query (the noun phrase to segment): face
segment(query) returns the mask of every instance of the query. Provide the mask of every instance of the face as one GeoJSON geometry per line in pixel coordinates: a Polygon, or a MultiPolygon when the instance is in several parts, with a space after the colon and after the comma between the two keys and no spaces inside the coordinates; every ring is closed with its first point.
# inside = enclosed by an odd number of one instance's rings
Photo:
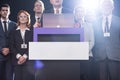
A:
{"type": "Polygon", "coordinates": [[[10,14],[10,9],[7,7],[2,7],[0,13],[1,17],[4,18],[8,18],[10,14]]]}
{"type": "Polygon", "coordinates": [[[79,7],[75,9],[75,17],[76,19],[80,19],[84,17],[85,15],[85,11],[83,7],[79,7]]]}
{"type": "Polygon", "coordinates": [[[19,16],[19,20],[20,24],[26,24],[28,21],[28,17],[25,13],[21,13],[19,16]]]}
{"type": "Polygon", "coordinates": [[[41,3],[40,2],[36,2],[34,5],[34,9],[35,13],[42,13],[43,12],[43,8],[41,7],[43,7],[41,3]]]}
{"type": "Polygon", "coordinates": [[[50,3],[54,6],[61,6],[63,2],[63,0],[50,0],[50,3]]]}
{"type": "Polygon", "coordinates": [[[108,15],[111,14],[114,8],[114,7],[113,3],[109,0],[105,0],[102,4],[101,7],[102,12],[104,15],[108,15]]]}

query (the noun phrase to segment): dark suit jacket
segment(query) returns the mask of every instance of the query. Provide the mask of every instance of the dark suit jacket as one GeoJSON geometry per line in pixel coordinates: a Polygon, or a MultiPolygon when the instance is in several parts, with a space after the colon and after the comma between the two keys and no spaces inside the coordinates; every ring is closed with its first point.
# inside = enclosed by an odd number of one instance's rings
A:
{"type": "MultiPolygon", "coordinates": [[[[62,8],[62,13],[73,13],[73,11],[67,8],[62,7],[64,8],[62,8]]],[[[53,8],[52,8],[45,10],[45,13],[54,13],[54,12],[53,8]]]]}
{"type": "Polygon", "coordinates": [[[100,19],[95,23],[94,28],[95,45],[93,49],[93,53],[96,60],[103,60],[107,58],[111,60],[115,60],[120,61],[120,18],[116,17],[117,16],[112,16],[112,20],[110,28],[110,37],[106,38],[104,36],[102,28],[102,19],[100,19]]]}
{"type": "MultiPolygon", "coordinates": [[[[32,17],[31,15],[31,28],[32,30],[34,23],[35,25],[36,20],[35,19],[35,13],[32,17]]],[[[40,21],[41,23],[41,27],[43,27],[43,16],[42,16],[40,21]]]]}
{"type": "Polygon", "coordinates": [[[22,43],[23,45],[23,40],[21,36],[20,30],[16,30],[12,31],[10,38],[10,49],[13,54],[13,61],[14,65],[17,65],[17,61],[18,61],[16,58],[16,56],[18,53],[22,55],[25,54],[28,56],[29,56],[28,53],[28,47],[30,46],[28,44],[31,40],[32,42],[32,31],[30,31],[26,30],[25,35],[25,44],[27,44],[27,48],[26,49],[22,49],[21,46],[22,43]]]}
{"type": "Polygon", "coordinates": [[[2,48],[9,48],[9,40],[10,32],[16,28],[16,23],[12,21],[9,20],[8,27],[8,32],[6,33],[4,32],[1,21],[0,19],[0,61],[6,60],[8,57],[8,55],[6,56],[3,55],[1,51],[2,51],[2,48]]]}

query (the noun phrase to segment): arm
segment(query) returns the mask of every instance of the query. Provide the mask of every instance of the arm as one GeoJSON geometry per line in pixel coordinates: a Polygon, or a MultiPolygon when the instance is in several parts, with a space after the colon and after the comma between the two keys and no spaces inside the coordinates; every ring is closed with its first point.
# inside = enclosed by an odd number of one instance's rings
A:
{"type": "Polygon", "coordinates": [[[92,49],[94,45],[94,33],[93,28],[94,27],[90,26],[90,34],[89,47],[89,51],[92,51],[92,49]]]}
{"type": "Polygon", "coordinates": [[[9,46],[11,54],[14,56],[15,59],[17,54],[18,53],[16,47],[15,43],[16,45],[15,38],[15,31],[14,30],[10,32],[9,41],[9,46]]]}

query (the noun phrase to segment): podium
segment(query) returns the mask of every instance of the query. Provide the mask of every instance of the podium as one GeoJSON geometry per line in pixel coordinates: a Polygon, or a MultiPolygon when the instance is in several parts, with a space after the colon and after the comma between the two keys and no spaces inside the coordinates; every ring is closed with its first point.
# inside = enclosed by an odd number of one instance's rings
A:
{"type": "Polygon", "coordinates": [[[45,78],[45,80],[80,80],[80,60],[88,60],[89,58],[89,46],[88,42],[84,42],[84,32],[83,28],[35,28],[34,31],[34,42],[30,42],[29,45],[29,60],[41,60],[43,62],[44,66],[43,70],[45,78]]]}

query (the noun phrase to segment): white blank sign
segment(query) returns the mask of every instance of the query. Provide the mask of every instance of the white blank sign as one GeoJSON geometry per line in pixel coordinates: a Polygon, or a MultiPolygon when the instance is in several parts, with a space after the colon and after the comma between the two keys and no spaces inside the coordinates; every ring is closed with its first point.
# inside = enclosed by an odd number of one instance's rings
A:
{"type": "Polygon", "coordinates": [[[88,60],[89,58],[89,46],[88,42],[29,42],[29,60],[88,60]]]}

